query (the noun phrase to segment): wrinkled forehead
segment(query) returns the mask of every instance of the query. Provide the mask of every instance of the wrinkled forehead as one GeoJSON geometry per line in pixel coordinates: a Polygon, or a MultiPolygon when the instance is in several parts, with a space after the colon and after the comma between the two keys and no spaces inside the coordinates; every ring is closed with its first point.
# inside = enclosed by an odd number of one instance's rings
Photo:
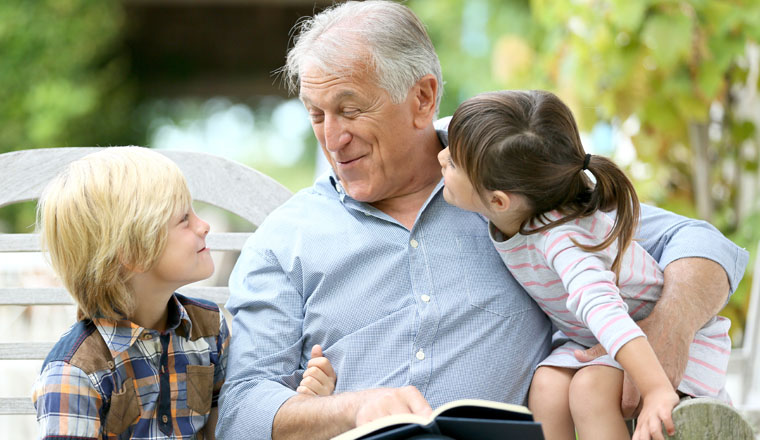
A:
{"type": "Polygon", "coordinates": [[[362,67],[354,67],[338,71],[326,71],[316,64],[311,64],[304,67],[301,72],[299,86],[299,97],[304,104],[320,106],[328,102],[336,102],[347,99],[355,98],[360,99],[382,93],[382,89],[374,82],[374,75],[362,67]]]}

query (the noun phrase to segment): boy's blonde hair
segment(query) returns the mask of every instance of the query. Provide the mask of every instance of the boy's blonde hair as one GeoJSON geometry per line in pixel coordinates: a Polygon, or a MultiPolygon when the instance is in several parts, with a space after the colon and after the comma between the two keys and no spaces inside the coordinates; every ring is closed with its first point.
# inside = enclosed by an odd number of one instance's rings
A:
{"type": "Polygon", "coordinates": [[[38,204],[37,219],[44,250],[48,251],[51,264],[78,305],[81,317],[91,319],[96,316],[116,320],[130,316],[135,307],[133,295],[127,284],[133,270],[148,271],[161,255],[165,247],[170,217],[191,206],[191,198],[185,178],[176,164],[161,154],[142,147],[111,147],[88,155],[73,162],[47,186],[38,204]]]}

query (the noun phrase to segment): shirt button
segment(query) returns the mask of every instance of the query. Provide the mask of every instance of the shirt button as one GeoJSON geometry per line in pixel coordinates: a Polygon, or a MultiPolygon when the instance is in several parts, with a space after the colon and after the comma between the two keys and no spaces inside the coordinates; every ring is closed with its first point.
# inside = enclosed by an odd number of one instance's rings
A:
{"type": "Polygon", "coordinates": [[[428,303],[430,300],[431,299],[429,295],[421,295],[421,300],[426,303],[428,303]]]}
{"type": "Polygon", "coordinates": [[[168,417],[167,415],[163,415],[161,419],[163,423],[167,423],[168,421],[168,417]]]}
{"type": "Polygon", "coordinates": [[[143,341],[144,340],[148,340],[152,339],[152,335],[148,333],[144,333],[142,336],[143,341]]]}
{"type": "Polygon", "coordinates": [[[423,360],[425,359],[425,355],[421,347],[415,355],[418,360],[423,360]]]}
{"type": "Polygon", "coordinates": [[[413,248],[417,248],[419,245],[419,243],[414,239],[413,238],[410,242],[410,244],[413,248]]]}
{"type": "Polygon", "coordinates": [[[113,369],[115,365],[113,361],[107,361],[107,365],[109,369],[113,369]]]}

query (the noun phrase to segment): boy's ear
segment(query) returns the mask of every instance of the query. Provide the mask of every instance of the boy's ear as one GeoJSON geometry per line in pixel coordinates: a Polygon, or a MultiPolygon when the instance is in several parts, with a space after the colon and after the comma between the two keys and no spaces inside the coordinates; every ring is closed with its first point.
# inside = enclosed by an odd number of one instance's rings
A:
{"type": "Polygon", "coordinates": [[[119,261],[119,262],[123,267],[123,268],[129,272],[136,273],[141,273],[145,272],[145,270],[142,266],[128,262],[124,256],[120,254],[118,257],[119,261]]]}
{"type": "Polygon", "coordinates": [[[415,85],[409,93],[414,93],[413,106],[414,126],[419,129],[425,128],[431,124],[434,117],[438,90],[439,85],[435,76],[431,74],[427,74],[420,79],[415,85]]]}
{"type": "Polygon", "coordinates": [[[508,211],[510,207],[512,202],[511,198],[509,194],[503,191],[496,190],[494,191],[490,191],[488,195],[489,208],[495,212],[503,212],[508,211]]]}

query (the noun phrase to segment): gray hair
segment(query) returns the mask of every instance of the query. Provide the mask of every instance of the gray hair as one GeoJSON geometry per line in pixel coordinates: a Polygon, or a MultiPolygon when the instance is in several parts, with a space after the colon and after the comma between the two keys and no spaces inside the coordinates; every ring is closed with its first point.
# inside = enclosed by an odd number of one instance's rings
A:
{"type": "Polygon", "coordinates": [[[438,83],[436,102],[436,114],[443,94],[443,83],[439,59],[423,23],[408,7],[392,1],[368,0],[362,2],[350,1],[332,6],[312,17],[305,17],[294,26],[294,45],[288,52],[286,64],[281,70],[291,93],[299,91],[301,69],[308,63],[313,63],[327,74],[352,75],[360,65],[372,69],[379,86],[388,92],[393,103],[402,103],[412,86],[425,75],[433,73],[438,83]]]}

